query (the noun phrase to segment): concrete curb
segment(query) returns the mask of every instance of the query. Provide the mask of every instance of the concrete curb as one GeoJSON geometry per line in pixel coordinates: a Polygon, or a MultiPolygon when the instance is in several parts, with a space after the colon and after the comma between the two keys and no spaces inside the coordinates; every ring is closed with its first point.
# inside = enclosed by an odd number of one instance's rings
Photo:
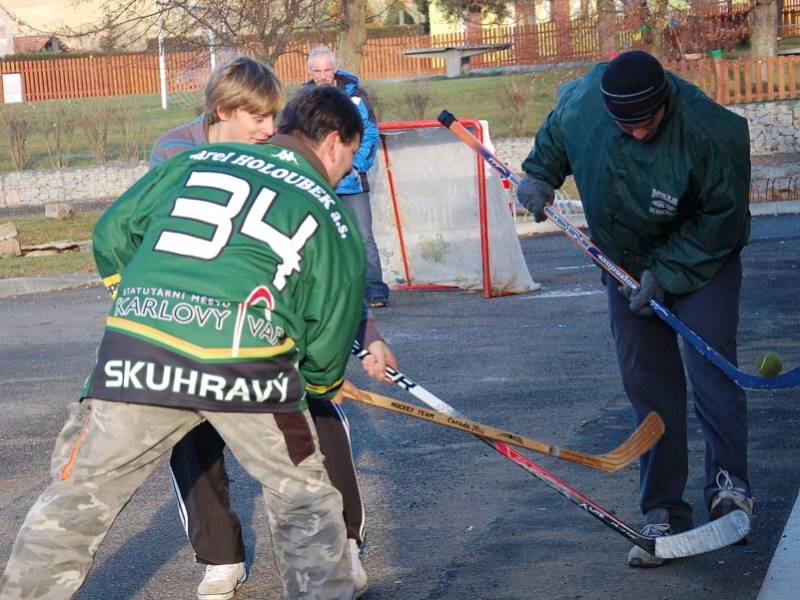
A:
{"type": "MultiPolygon", "coordinates": [[[[756,217],[761,216],[775,216],[785,214],[800,214],[800,200],[790,201],[771,202],[751,204],[750,209],[752,216],[756,217]]],[[[520,219],[515,222],[516,231],[519,236],[526,236],[547,233],[555,231],[561,231],[559,227],[549,221],[538,223],[533,222],[529,217],[525,217],[524,220],[520,219]]],[[[581,213],[574,215],[565,215],[576,227],[586,228],[585,216],[581,213]]]]}
{"type": "Polygon", "coordinates": [[[799,493],[770,564],[757,600],[796,600],[800,595],[800,570],[798,566],[800,562],[800,493],[799,493]]]}
{"type": "Polygon", "coordinates": [[[795,200],[791,201],[770,202],[751,204],[750,207],[751,214],[754,216],[774,216],[782,214],[800,214],[800,200],[795,200]]]}
{"type": "Polygon", "coordinates": [[[85,287],[102,284],[97,273],[69,273],[57,275],[0,279],[0,298],[50,292],[79,287],[85,287]]]}

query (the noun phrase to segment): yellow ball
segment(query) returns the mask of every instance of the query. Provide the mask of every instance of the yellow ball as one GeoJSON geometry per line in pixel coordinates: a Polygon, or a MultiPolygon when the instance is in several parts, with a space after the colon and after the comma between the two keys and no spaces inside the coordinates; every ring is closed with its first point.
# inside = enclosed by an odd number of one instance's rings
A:
{"type": "Polygon", "coordinates": [[[756,362],[756,366],[758,374],[764,377],[774,377],[781,373],[783,365],[780,356],[774,352],[768,352],[759,356],[756,362]]]}

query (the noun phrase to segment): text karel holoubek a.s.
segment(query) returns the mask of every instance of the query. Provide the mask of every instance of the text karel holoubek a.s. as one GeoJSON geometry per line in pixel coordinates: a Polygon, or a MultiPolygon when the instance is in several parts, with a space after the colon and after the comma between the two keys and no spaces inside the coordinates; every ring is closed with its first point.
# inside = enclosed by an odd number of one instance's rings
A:
{"type": "MultiPolygon", "coordinates": [[[[337,210],[332,210],[338,207],[333,197],[323,188],[311,179],[290,169],[275,164],[254,156],[235,152],[218,152],[203,150],[189,156],[191,160],[227,163],[248,168],[277,180],[281,180],[306,194],[314,199],[326,209],[341,238],[346,239],[348,235],[348,227],[342,221],[342,214],[337,210]]],[[[284,149],[275,154],[274,158],[287,162],[296,162],[293,153],[284,149]]]]}

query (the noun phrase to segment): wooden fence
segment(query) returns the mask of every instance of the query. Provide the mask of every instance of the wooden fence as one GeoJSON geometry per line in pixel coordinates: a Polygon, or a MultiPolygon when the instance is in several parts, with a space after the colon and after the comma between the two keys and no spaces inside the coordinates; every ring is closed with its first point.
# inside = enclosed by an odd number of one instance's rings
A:
{"type": "MultiPolygon", "coordinates": [[[[498,67],[599,59],[599,43],[594,22],[588,19],[561,23],[550,22],[532,26],[493,28],[479,32],[480,38],[476,39],[474,34],[418,35],[367,40],[360,77],[366,80],[445,74],[444,60],[404,56],[402,50],[430,47],[456,46],[471,43],[511,43],[510,49],[472,57],[473,67],[498,67]]],[[[122,95],[159,93],[158,57],[151,53],[104,55],[73,58],[68,57],[26,61],[0,60],[0,73],[21,73],[24,96],[27,101],[122,95]]],[[[209,72],[209,55],[203,52],[179,52],[167,54],[168,91],[180,91],[202,88],[209,72]]],[[[296,84],[308,78],[305,61],[312,44],[296,44],[276,61],[275,70],[285,83],[296,84]]]]}
{"type": "Polygon", "coordinates": [[[800,56],[781,56],[772,58],[738,60],[704,59],[696,61],[681,61],[667,64],[668,68],[702,88],[708,95],[723,104],[731,104],[800,98],[800,56]]]}
{"type": "MultiPolygon", "coordinates": [[[[372,80],[441,74],[445,72],[444,61],[436,59],[411,57],[401,54],[406,49],[459,45],[478,42],[487,44],[510,43],[510,49],[474,56],[471,63],[475,67],[501,67],[602,59],[596,22],[592,18],[561,23],[550,22],[537,25],[487,29],[476,33],[435,36],[419,35],[367,40],[360,77],[365,80],[372,80]]],[[[153,54],[142,53],[26,61],[0,60],[0,73],[21,73],[24,97],[28,101],[159,93],[158,57],[153,54]]],[[[774,59],[729,61],[708,59],[668,63],[670,68],[703,88],[708,94],[724,104],[798,97],[798,57],[783,56],[774,59]]],[[[198,90],[203,87],[209,72],[208,52],[182,52],[167,54],[168,91],[198,90]]],[[[285,83],[298,84],[307,78],[305,59],[311,45],[295,45],[274,65],[278,74],[285,83]]],[[[619,42],[631,33],[621,30],[616,33],[619,42]]]]}
{"type": "Polygon", "coordinates": [[[780,17],[779,28],[779,35],[784,37],[800,35],[800,0],[783,0],[782,13],[780,17]]]}

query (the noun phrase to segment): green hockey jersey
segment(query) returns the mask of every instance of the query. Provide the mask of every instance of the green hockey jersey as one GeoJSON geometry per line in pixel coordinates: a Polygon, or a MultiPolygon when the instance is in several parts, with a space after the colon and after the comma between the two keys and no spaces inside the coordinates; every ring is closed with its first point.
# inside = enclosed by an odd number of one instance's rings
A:
{"type": "Polygon", "coordinates": [[[360,318],[364,289],[365,265],[362,243],[355,226],[327,182],[322,164],[306,145],[290,136],[276,136],[269,145],[219,144],[199,146],[162,163],[122,195],[100,218],[93,235],[95,260],[102,279],[115,293],[95,367],[85,394],[105,400],[220,411],[285,412],[306,408],[306,391],[312,398],[329,399],[339,387],[360,318]]]}

